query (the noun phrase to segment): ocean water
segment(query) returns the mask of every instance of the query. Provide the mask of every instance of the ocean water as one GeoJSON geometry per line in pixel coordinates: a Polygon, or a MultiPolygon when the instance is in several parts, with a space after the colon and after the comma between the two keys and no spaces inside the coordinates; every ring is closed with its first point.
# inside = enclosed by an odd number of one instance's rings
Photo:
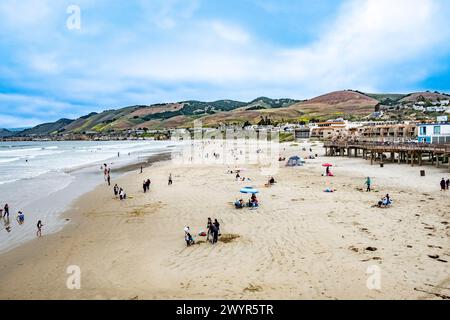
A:
{"type": "Polygon", "coordinates": [[[39,219],[43,221],[45,233],[51,233],[60,230],[67,222],[59,217],[74,199],[104,182],[100,168],[105,162],[111,169],[113,179],[117,177],[115,170],[127,165],[138,162],[150,156],[173,150],[178,145],[171,141],[113,141],[97,142],[93,141],[59,142],[47,141],[43,142],[0,142],[0,205],[2,209],[6,202],[10,208],[10,219],[0,219],[0,253],[9,250],[26,241],[35,238],[36,224],[39,219]],[[21,225],[16,221],[17,211],[23,211],[25,215],[25,223],[21,225]]]}

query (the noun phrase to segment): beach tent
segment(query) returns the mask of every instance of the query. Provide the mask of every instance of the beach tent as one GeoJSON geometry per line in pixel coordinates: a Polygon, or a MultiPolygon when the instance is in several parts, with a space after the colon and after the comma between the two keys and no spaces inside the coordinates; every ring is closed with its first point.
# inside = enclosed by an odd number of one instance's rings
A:
{"type": "Polygon", "coordinates": [[[260,192],[256,189],[252,187],[245,187],[240,190],[241,193],[248,194],[256,194],[260,192]]]}
{"type": "Polygon", "coordinates": [[[292,167],[299,166],[303,166],[303,165],[305,162],[305,160],[297,156],[294,156],[290,158],[287,163],[287,166],[292,167]]]}

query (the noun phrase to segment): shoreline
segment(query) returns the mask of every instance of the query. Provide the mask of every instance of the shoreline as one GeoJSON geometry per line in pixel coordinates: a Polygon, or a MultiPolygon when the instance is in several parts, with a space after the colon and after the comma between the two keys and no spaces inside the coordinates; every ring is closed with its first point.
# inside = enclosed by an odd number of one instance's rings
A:
{"type": "MultiPolygon", "coordinates": [[[[438,287],[449,286],[448,264],[429,257],[436,254],[443,260],[449,260],[448,242],[450,217],[445,209],[450,202],[447,194],[440,193],[434,185],[434,179],[444,173],[431,167],[425,180],[426,190],[419,187],[417,169],[387,165],[383,168],[371,166],[360,159],[341,159],[321,157],[315,160],[308,160],[305,167],[287,168],[281,163],[274,188],[263,188],[266,178],[259,175],[257,166],[249,166],[245,173],[253,182],[236,182],[233,175],[227,175],[223,166],[177,166],[168,160],[155,162],[144,171],[144,177],[152,180],[151,193],[143,194],[141,190],[143,176],[133,170],[117,179],[132,198],[122,202],[114,199],[111,190],[102,185],[78,199],[72,209],[63,214],[71,217],[71,222],[59,232],[43,237],[0,256],[0,299],[170,299],[318,299],[437,299],[436,294],[449,295],[438,287]],[[219,218],[224,239],[213,247],[198,237],[199,245],[185,248],[182,230],[188,224],[195,235],[203,229],[207,217],[219,218]],[[260,188],[261,207],[257,210],[234,210],[231,203],[247,183],[260,188]],[[67,277],[66,268],[71,265],[78,265],[82,271],[81,290],[68,290],[65,285],[67,277]],[[367,268],[374,265],[381,267],[383,278],[381,291],[366,288],[367,268]],[[394,197],[394,208],[380,209],[370,207],[387,191],[394,197]],[[336,178],[321,177],[323,161],[334,161],[336,178]],[[373,176],[375,192],[371,193],[360,192],[366,174],[373,176]],[[167,175],[173,173],[174,185],[167,187],[167,175]],[[338,190],[333,194],[322,193],[327,186],[338,190]],[[433,293],[426,294],[415,289],[433,293]]],[[[285,144],[284,156],[301,154],[300,148],[285,144]]]]}
{"type": "MultiPolygon", "coordinates": [[[[105,183],[100,173],[96,172],[97,168],[96,162],[91,164],[63,171],[69,180],[65,185],[49,194],[22,207],[21,210],[27,213],[39,213],[45,219],[44,223],[48,229],[47,234],[57,233],[64,229],[70,221],[70,217],[64,217],[65,213],[71,210],[74,204],[84,195],[95,190],[95,188],[105,183]]],[[[0,248],[0,254],[6,253],[13,250],[29,241],[33,241],[34,228],[29,229],[37,223],[37,218],[31,214],[26,214],[26,223],[20,226],[15,219],[15,213],[11,212],[9,225],[13,232],[7,238],[3,235],[3,247],[0,248]]],[[[118,167],[113,169],[112,173],[117,179],[131,171],[140,168],[140,166],[151,166],[153,162],[170,159],[172,150],[155,150],[149,155],[143,156],[129,162],[122,163],[118,167]]],[[[5,232],[6,224],[4,220],[5,228],[0,229],[1,232],[5,232]]],[[[104,161],[109,163],[114,157],[104,161]]]]}

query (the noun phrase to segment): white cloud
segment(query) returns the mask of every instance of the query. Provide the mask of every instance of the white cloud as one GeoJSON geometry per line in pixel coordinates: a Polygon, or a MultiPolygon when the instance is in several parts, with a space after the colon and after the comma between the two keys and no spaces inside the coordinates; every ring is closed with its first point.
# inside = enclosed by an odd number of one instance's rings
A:
{"type": "Polygon", "coordinates": [[[363,1],[354,0],[346,3],[342,8],[336,20],[330,24],[328,30],[320,37],[318,41],[305,48],[283,51],[284,63],[278,64],[279,72],[293,81],[303,82],[314,92],[314,87],[322,90],[331,88],[357,88],[363,86],[376,89],[401,79],[406,82],[420,75],[424,78],[432,71],[430,60],[441,51],[448,51],[449,47],[445,44],[450,38],[441,2],[430,0],[399,0],[395,1],[381,0],[371,0],[363,1]],[[419,58],[422,64],[407,64],[419,58]]]}
{"type": "MultiPolygon", "coordinates": [[[[306,98],[332,90],[349,88],[378,91],[389,89],[410,88],[437,70],[436,57],[449,53],[450,33],[448,26],[449,2],[434,0],[346,0],[334,18],[317,29],[316,40],[306,44],[285,46],[275,45],[276,41],[266,41],[264,34],[254,34],[237,22],[216,18],[195,17],[200,1],[140,1],[139,19],[130,14],[133,23],[130,29],[106,17],[88,18],[98,8],[86,0],[81,1],[84,32],[73,34],[64,29],[65,10],[44,6],[20,8],[21,1],[2,1],[0,5],[0,23],[7,28],[0,33],[13,35],[17,29],[24,38],[16,57],[22,69],[13,69],[14,75],[23,74],[17,82],[22,88],[55,98],[24,97],[6,98],[0,95],[0,111],[7,105],[21,106],[23,114],[35,112],[40,115],[81,114],[79,106],[59,101],[80,101],[85,105],[98,105],[98,108],[183,99],[213,99],[220,98],[251,99],[258,95],[306,98]],[[27,45],[36,37],[28,26],[40,27],[39,47],[27,45]],[[24,15],[15,20],[13,13],[24,9],[24,15]],[[42,18],[54,23],[42,24],[42,18]],[[42,35],[50,35],[48,40],[42,35]]],[[[9,66],[2,66],[0,61],[0,70],[9,70],[9,66]]],[[[95,2],[108,7],[108,1],[95,2]]],[[[36,0],[26,0],[28,5],[36,0]]]]}
{"type": "Polygon", "coordinates": [[[154,50],[144,50],[119,61],[117,65],[117,74],[159,81],[195,81],[223,85],[227,82],[233,81],[223,89],[237,92],[239,85],[244,91],[258,87],[283,86],[287,88],[285,95],[296,95],[288,92],[295,84],[298,88],[298,93],[308,96],[336,89],[353,88],[372,90],[382,90],[387,86],[401,82],[407,86],[425,78],[434,71],[433,57],[442,52],[448,52],[449,46],[445,44],[450,40],[445,13],[449,7],[441,2],[434,0],[399,0],[395,1],[383,0],[352,0],[345,3],[341,8],[335,20],[328,23],[321,29],[316,41],[302,47],[290,49],[265,45],[263,39],[254,38],[240,26],[220,21],[206,22],[199,28],[185,30],[182,34],[182,39],[168,45],[163,45],[154,50]]]}
{"type": "Polygon", "coordinates": [[[25,118],[21,116],[2,115],[0,118],[0,128],[15,128],[30,127],[35,126],[42,123],[42,119],[35,118],[31,117],[27,117],[25,118]]]}
{"type": "Polygon", "coordinates": [[[53,117],[58,117],[58,115],[63,113],[75,115],[80,106],[69,103],[59,101],[52,99],[48,99],[38,96],[18,94],[12,94],[0,93],[0,105],[4,111],[1,118],[3,118],[4,114],[11,116],[18,114],[32,116],[36,118],[53,117]]]}
{"type": "Polygon", "coordinates": [[[205,28],[211,28],[216,33],[218,37],[226,41],[227,41],[239,44],[246,44],[250,41],[250,36],[247,32],[236,26],[232,25],[226,24],[220,21],[213,21],[213,22],[205,24],[205,28]]]}

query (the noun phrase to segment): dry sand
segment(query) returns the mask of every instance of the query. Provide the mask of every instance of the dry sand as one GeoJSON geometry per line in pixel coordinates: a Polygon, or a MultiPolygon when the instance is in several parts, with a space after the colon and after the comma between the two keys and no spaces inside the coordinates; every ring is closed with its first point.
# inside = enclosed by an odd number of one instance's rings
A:
{"type": "MultiPolygon", "coordinates": [[[[104,185],[80,198],[64,216],[72,221],[60,233],[45,236],[2,255],[0,259],[0,298],[5,299],[437,299],[450,296],[450,193],[439,192],[439,180],[450,175],[443,170],[425,166],[427,177],[419,177],[419,167],[412,168],[406,165],[388,164],[381,168],[361,159],[319,158],[300,168],[286,168],[281,162],[276,185],[270,188],[263,187],[268,177],[260,176],[257,166],[248,166],[244,175],[253,178],[253,183],[236,182],[223,166],[176,166],[170,161],[159,162],[146,169],[143,175],[134,171],[116,181],[134,198],[121,202],[113,198],[111,189],[104,185]],[[183,229],[188,224],[195,233],[205,229],[207,217],[218,218],[222,229],[222,240],[215,247],[198,237],[201,243],[191,247],[184,246],[183,229]],[[239,189],[250,184],[261,189],[259,210],[235,210],[231,203],[240,197],[239,189]],[[81,269],[81,290],[69,290],[66,286],[68,265],[78,265],[81,269]],[[381,272],[381,290],[369,290],[366,285],[368,266],[379,265],[381,272]],[[391,209],[371,208],[387,192],[395,200],[391,209]],[[334,178],[321,177],[324,162],[334,162],[334,178]],[[364,177],[370,175],[377,192],[363,193],[364,177]],[[150,193],[142,194],[142,179],[149,177],[153,181],[150,193]],[[329,194],[322,192],[327,186],[337,189],[336,193],[329,194]],[[167,186],[168,173],[173,175],[174,185],[167,186]],[[371,246],[377,251],[365,250],[371,246]]],[[[287,145],[283,155],[304,154],[298,146],[287,145]]],[[[323,155],[323,150],[317,145],[315,152],[323,155]]]]}

